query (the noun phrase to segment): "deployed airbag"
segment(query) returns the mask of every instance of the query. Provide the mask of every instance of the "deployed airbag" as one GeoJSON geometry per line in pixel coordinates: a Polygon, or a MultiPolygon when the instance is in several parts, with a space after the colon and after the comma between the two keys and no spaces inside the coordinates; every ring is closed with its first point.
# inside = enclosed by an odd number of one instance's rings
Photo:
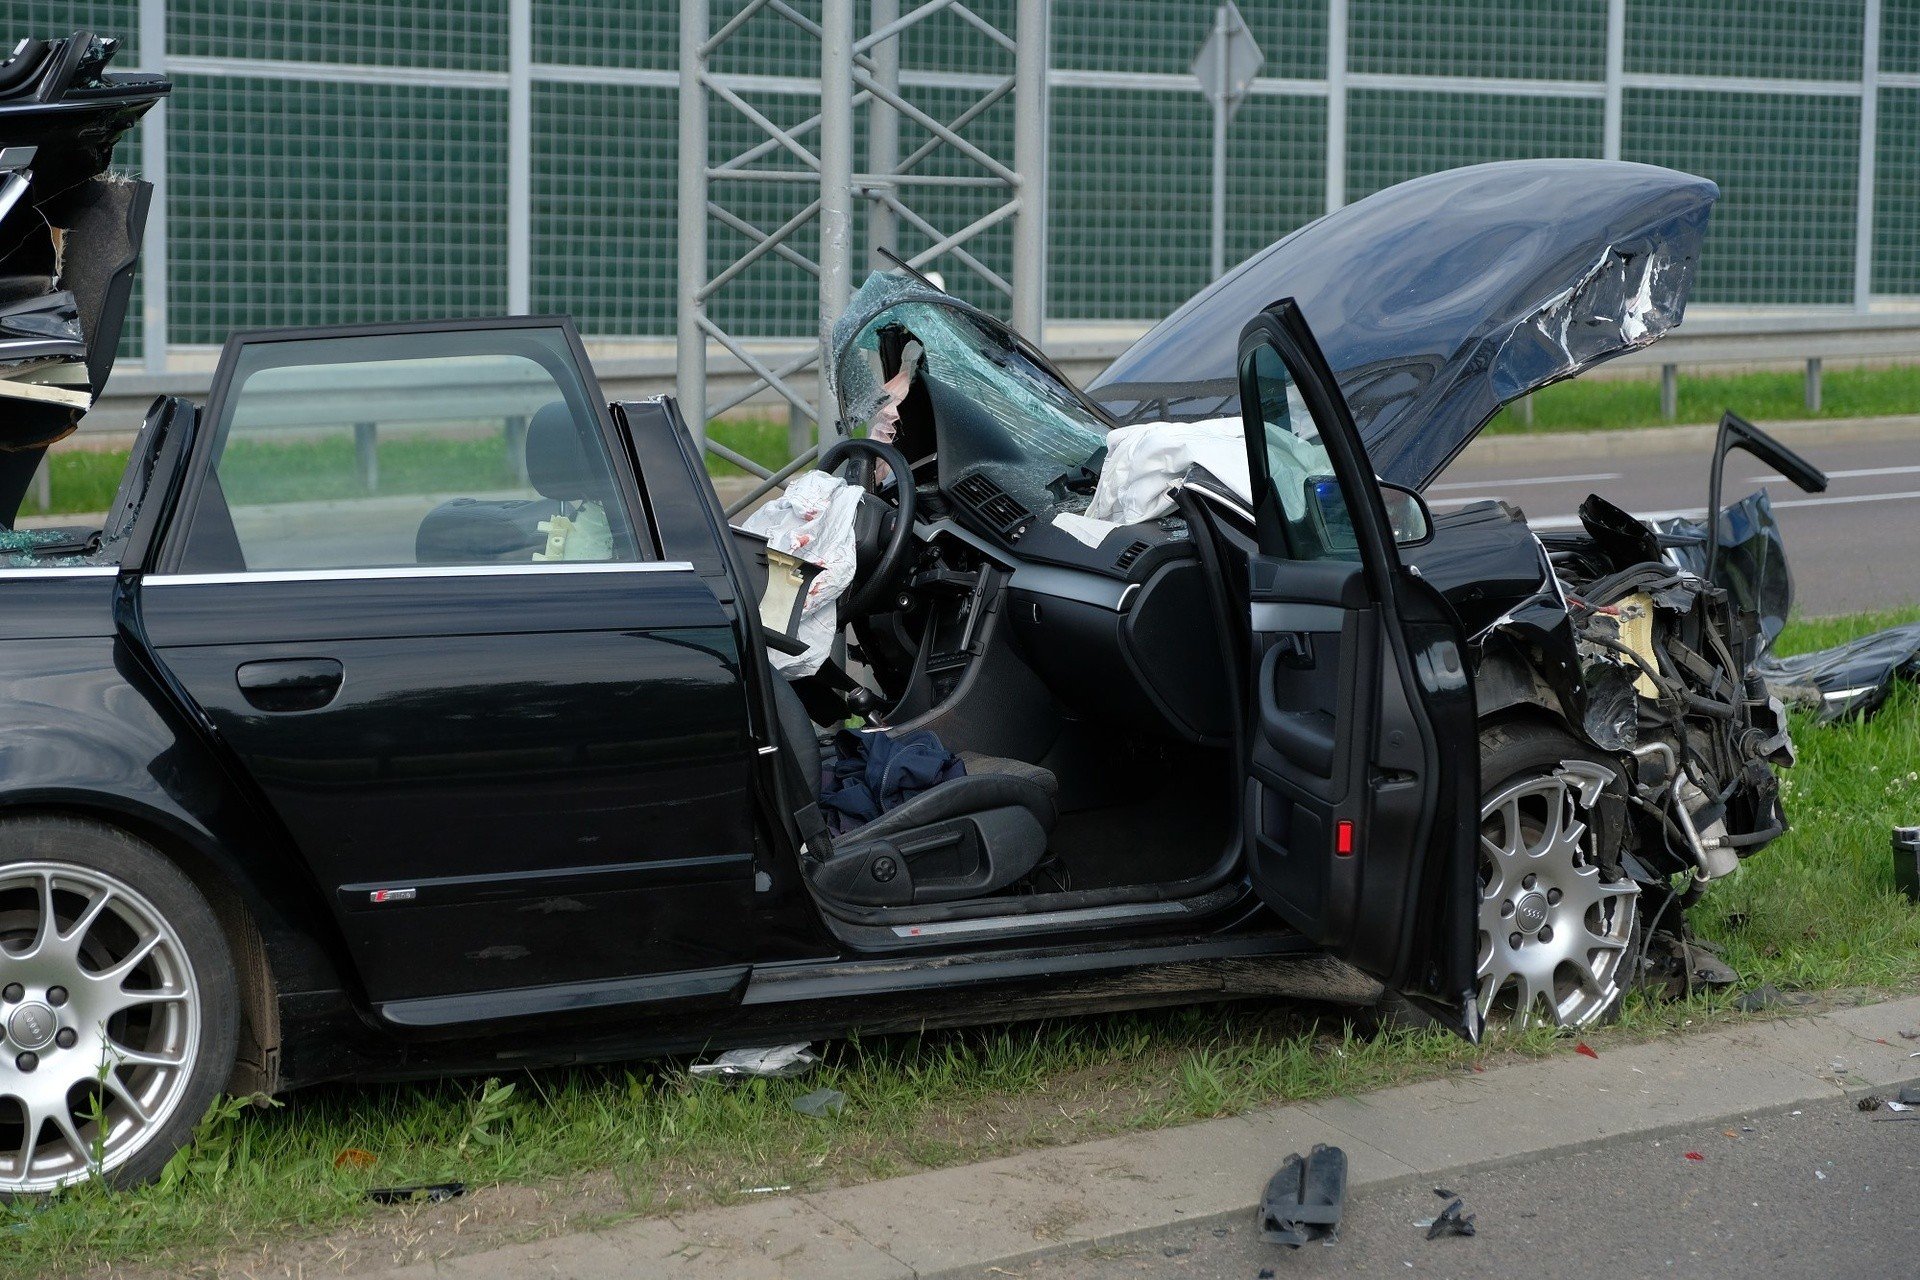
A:
{"type": "Polygon", "coordinates": [[[1120,524],[1136,523],[1169,514],[1175,506],[1167,490],[1198,463],[1243,497],[1250,493],[1249,466],[1241,420],[1236,416],[1193,422],[1151,422],[1113,429],[1107,436],[1107,455],[1085,516],[1120,524]]]}
{"type": "Polygon", "coordinates": [[[806,648],[800,653],[773,652],[768,656],[778,672],[792,679],[814,674],[825,660],[839,624],[837,602],[852,581],[858,564],[854,522],[862,491],[827,473],[811,471],[796,476],[781,494],[748,517],[740,527],[765,537],[770,548],[822,567],[808,585],[795,638],[806,648]]]}

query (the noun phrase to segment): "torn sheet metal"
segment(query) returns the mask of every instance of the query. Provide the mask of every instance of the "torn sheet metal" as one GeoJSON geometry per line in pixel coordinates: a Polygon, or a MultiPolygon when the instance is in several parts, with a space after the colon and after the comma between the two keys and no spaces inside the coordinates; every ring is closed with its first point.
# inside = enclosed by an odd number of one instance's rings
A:
{"type": "Polygon", "coordinates": [[[1920,680],[1920,622],[1886,629],[1827,649],[1794,656],[1763,658],[1754,668],[1777,697],[1790,704],[1817,711],[1818,721],[1829,722],[1856,715],[1866,719],[1876,713],[1886,701],[1896,679],[1920,680]]]}
{"type": "MultiPolygon", "coordinates": [[[[1752,666],[1775,698],[1816,713],[1818,721],[1830,722],[1851,716],[1870,717],[1885,703],[1896,679],[1920,680],[1920,622],[1890,628],[1823,650],[1786,657],[1763,653],[1752,666]]],[[[1718,526],[1719,550],[1714,569],[1715,584],[1726,590],[1738,608],[1757,613],[1767,649],[1782,631],[1792,608],[1793,586],[1780,527],[1764,489],[1724,508],[1718,526]]],[[[1654,526],[1666,539],[1668,561],[1700,575],[1706,571],[1706,520],[1671,519],[1654,526]]]]}
{"type": "MultiPolygon", "coordinates": [[[[1758,614],[1767,646],[1780,634],[1792,609],[1793,587],[1781,530],[1767,491],[1763,489],[1723,508],[1717,528],[1719,547],[1713,574],[1715,584],[1726,590],[1738,607],[1758,614]]],[[[1656,522],[1653,527],[1664,541],[1666,560],[1703,578],[1707,571],[1707,521],[1677,518],[1656,522]]]]}
{"type": "MultiPolygon", "coordinates": [[[[80,32],[60,41],[22,40],[0,66],[0,451],[37,454],[72,431],[104,386],[123,328],[151,192],[150,186],[106,173],[117,141],[171,88],[165,78],[145,73],[108,73],[119,42],[80,32]]],[[[0,467],[0,525],[12,524],[33,466],[0,467]]]]}
{"type": "Polygon", "coordinates": [[[1236,411],[1238,335],[1246,323],[1280,298],[1293,297],[1311,325],[1382,479],[1420,489],[1480,430],[1502,404],[1659,338],[1680,323],[1694,280],[1702,238],[1718,189],[1711,181],[1658,167],[1609,161],[1556,159],[1506,162],[1451,170],[1390,187],[1301,228],[1208,287],[1125,351],[1088,389],[1120,421],[1211,418],[1236,411]]]}

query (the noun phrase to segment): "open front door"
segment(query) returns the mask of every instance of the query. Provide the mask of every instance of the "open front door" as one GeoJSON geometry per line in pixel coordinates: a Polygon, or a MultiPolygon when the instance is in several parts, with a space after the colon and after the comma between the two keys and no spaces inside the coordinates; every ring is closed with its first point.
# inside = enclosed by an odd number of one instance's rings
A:
{"type": "Polygon", "coordinates": [[[1342,396],[1296,306],[1283,300],[1252,321],[1240,336],[1238,366],[1258,542],[1247,583],[1251,634],[1244,826],[1252,883],[1269,907],[1333,952],[1405,993],[1469,1036],[1479,1033],[1473,993],[1477,750],[1474,708],[1459,625],[1438,592],[1402,567],[1396,546],[1426,539],[1425,509],[1410,492],[1383,488],[1375,478],[1342,396]]]}

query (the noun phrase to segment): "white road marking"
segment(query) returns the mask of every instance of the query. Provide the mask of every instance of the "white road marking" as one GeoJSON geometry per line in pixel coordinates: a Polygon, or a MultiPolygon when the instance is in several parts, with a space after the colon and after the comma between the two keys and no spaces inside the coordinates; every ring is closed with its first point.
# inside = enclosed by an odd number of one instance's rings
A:
{"type": "MultiPolygon", "coordinates": [[[[1588,474],[1468,481],[1436,484],[1428,487],[1428,492],[1452,490],[1497,488],[1518,486],[1592,482],[1620,479],[1622,473],[1594,473],[1588,474]]],[[[1480,499],[1463,499],[1469,501],[1480,499]]]]}
{"type": "MultiPolygon", "coordinates": [[[[1830,480],[1837,479],[1858,478],[1902,474],[1920,473],[1920,465],[1908,465],[1871,468],[1829,471],[1825,473],[1830,480]]],[[[1748,478],[1747,483],[1776,483],[1786,481],[1786,476],[1770,473],[1748,478]]]]}
{"type": "MultiPolygon", "coordinates": [[[[1775,510],[1794,508],[1856,504],[1900,500],[1920,500],[1920,490],[1907,492],[1806,498],[1773,501],[1772,505],[1775,510]]],[[[1537,531],[1550,531],[1581,528],[1581,520],[1576,516],[1559,516],[1540,519],[1529,519],[1528,524],[1537,531]]],[[[1679,518],[1698,520],[1705,516],[1704,507],[1651,512],[1634,512],[1638,518],[1648,521],[1656,521],[1679,518]]]]}

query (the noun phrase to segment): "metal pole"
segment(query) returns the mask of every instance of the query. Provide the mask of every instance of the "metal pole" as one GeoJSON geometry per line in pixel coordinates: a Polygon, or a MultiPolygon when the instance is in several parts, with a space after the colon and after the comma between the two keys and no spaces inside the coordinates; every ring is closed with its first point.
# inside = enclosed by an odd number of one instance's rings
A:
{"type": "Polygon", "coordinates": [[[531,0],[508,0],[507,183],[506,250],[508,314],[523,315],[530,311],[531,201],[531,53],[532,36],[531,0]]]}
{"type": "Polygon", "coordinates": [[[1327,80],[1325,174],[1325,207],[1328,212],[1336,211],[1346,203],[1347,96],[1349,0],[1328,0],[1327,23],[1327,80]]]}
{"type": "MultiPolygon", "coordinates": [[[[143,238],[141,271],[143,287],[143,356],[145,372],[157,374],[167,370],[169,338],[169,269],[168,256],[169,210],[167,103],[164,97],[148,111],[142,124],[142,174],[153,190],[143,238]]],[[[140,0],[138,23],[141,69],[162,73],[165,68],[167,36],[166,0],[140,0]]]]}
{"type": "Polygon", "coordinates": [[[1209,279],[1217,281],[1225,272],[1228,127],[1229,98],[1227,84],[1229,69],[1229,10],[1223,3],[1216,10],[1214,23],[1216,91],[1214,95],[1212,125],[1211,221],[1209,279]]]}
{"type": "Polygon", "coordinates": [[[684,418],[697,444],[704,447],[706,432],[706,336],[700,323],[705,311],[700,295],[707,268],[708,105],[704,83],[705,59],[702,50],[708,35],[709,0],[684,0],[680,7],[680,72],[677,241],[678,253],[676,394],[684,418]]]}
{"type": "Polygon", "coordinates": [[[1624,56],[1625,46],[1626,0],[1608,0],[1606,32],[1603,113],[1603,159],[1620,160],[1622,144],[1624,56]]]}
{"type": "Polygon", "coordinates": [[[1035,343],[1044,343],[1045,294],[1049,108],[1047,79],[1050,59],[1049,0],[1019,0],[1016,19],[1014,169],[1018,177],[1020,206],[1013,229],[1013,244],[1011,321],[1013,328],[1035,343]]]}
{"type": "Polygon", "coordinates": [[[844,431],[831,391],[830,345],[832,327],[846,307],[851,291],[851,252],[854,56],[853,0],[823,0],[821,24],[820,222],[818,320],[820,349],[819,390],[816,407],[823,443],[830,433],[837,439],[844,431]]]}
{"type": "MultiPolygon", "coordinates": [[[[900,118],[897,110],[877,96],[871,96],[868,105],[867,173],[888,191],[899,161],[900,118]]],[[[867,230],[870,270],[882,269],[881,248],[898,252],[898,220],[890,204],[869,191],[867,202],[867,230]]],[[[899,94],[902,34],[897,34],[877,43],[871,50],[875,80],[891,92],[899,94]]],[[[900,0],[871,0],[871,29],[878,32],[899,19],[900,0]]]]}
{"type": "Polygon", "coordinates": [[[1882,22],[1882,0],[1865,0],[1862,53],[1862,88],[1856,198],[1856,234],[1853,295],[1856,310],[1864,312],[1870,309],[1873,289],[1873,247],[1875,218],[1880,46],[1882,22]]]}

